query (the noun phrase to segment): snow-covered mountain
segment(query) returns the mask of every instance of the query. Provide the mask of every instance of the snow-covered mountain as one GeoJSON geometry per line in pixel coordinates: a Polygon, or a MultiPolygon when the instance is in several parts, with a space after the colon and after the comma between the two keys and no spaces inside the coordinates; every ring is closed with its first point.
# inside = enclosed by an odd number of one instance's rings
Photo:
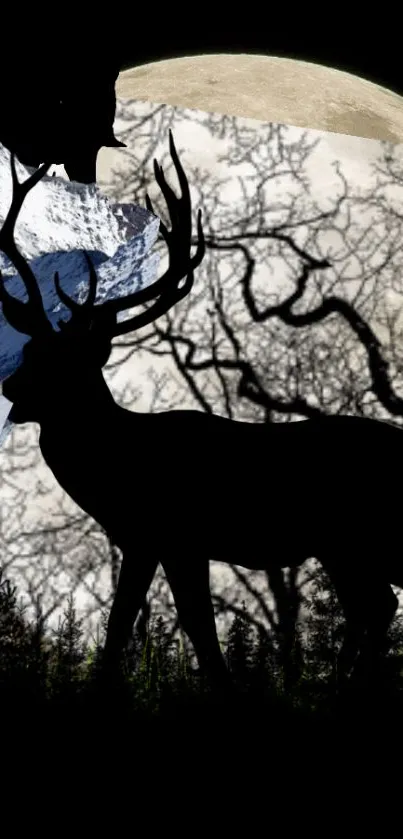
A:
{"type": "MultiPolygon", "coordinates": [[[[140,206],[129,204],[112,204],[96,185],[84,185],[67,181],[61,178],[45,176],[32,190],[26,198],[16,225],[15,238],[20,251],[29,262],[38,281],[48,316],[54,325],[69,312],[59,300],[54,285],[54,272],[58,271],[62,287],[77,300],[85,299],[88,283],[88,267],[83,253],[86,249],[97,269],[98,281],[97,302],[127,294],[152,283],[158,271],[159,256],[149,252],[158,237],[159,219],[140,206]]],[[[20,365],[22,349],[29,337],[16,332],[7,322],[0,310],[0,383],[20,365]]],[[[9,152],[0,144],[0,227],[3,222],[10,206],[12,195],[12,184],[9,152]]],[[[0,250],[0,268],[9,292],[23,300],[27,297],[22,281],[6,256],[0,250]]],[[[17,161],[17,172],[20,182],[29,177],[30,171],[17,161]]],[[[1,396],[0,416],[6,412],[6,401],[1,396]]],[[[1,443],[10,425],[7,421],[0,438],[1,443]]]]}

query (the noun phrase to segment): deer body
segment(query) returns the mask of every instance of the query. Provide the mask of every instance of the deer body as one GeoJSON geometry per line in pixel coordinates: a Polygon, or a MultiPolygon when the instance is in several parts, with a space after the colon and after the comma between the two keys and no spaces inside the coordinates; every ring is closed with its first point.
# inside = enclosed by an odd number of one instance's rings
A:
{"type": "Polygon", "coordinates": [[[333,576],[331,557],[336,553],[340,567],[346,554],[355,553],[355,568],[362,562],[364,572],[379,561],[378,550],[384,552],[383,571],[386,582],[402,586],[403,574],[394,564],[400,504],[395,492],[391,470],[401,447],[403,468],[403,432],[385,423],[348,417],[333,417],[285,424],[259,425],[234,421],[196,411],[175,411],[150,415],[127,411],[112,401],[108,407],[96,407],[103,420],[99,428],[64,427],[61,417],[54,417],[50,427],[41,429],[40,446],[45,460],[66,493],[110,534],[121,549],[134,551],[138,538],[136,523],[162,541],[156,554],[177,552],[179,543],[187,545],[181,562],[192,563],[195,550],[203,561],[215,560],[257,570],[300,565],[311,556],[319,559],[333,576]],[[63,433],[63,448],[55,441],[54,426],[63,433]],[[358,486],[351,479],[351,465],[360,477],[358,486]],[[175,526],[179,512],[182,523],[180,533],[175,526]],[[385,529],[386,516],[392,521],[389,530],[385,529]]]}
{"type": "Polygon", "coordinates": [[[60,323],[60,331],[54,330],[47,319],[36,278],[14,244],[14,226],[25,196],[47,169],[43,166],[21,185],[18,181],[12,156],[13,202],[0,234],[0,246],[17,268],[28,292],[28,304],[11,297],[0,280],[0,299],[5,317],[18,330],[32,337],[24,348],[23,364],[3,385],[3,394],[14,404],[9,418],[16,423],[39,422],[41,454],[66,493],[101,525],[123,554],[119,580],[110,614],[104,654],[105,673],[114,672],[160,561],[173,593],[180,622],[193,643],[199,662],[217,683],[227,685],[229,677],[219,648],[209,584],[210,559],[263,571],[299,565],[312,556],[320,560],[332,580],[346,618],[346,636],[340,655],[341,673],[349,673],[359,652],[363,661],[381,648],[398,603],[390,584],[403,586],[402,564],[398,550],[400,498],[394,486],[403,469],[403,431],[380,421],[348,417],[334,417],[291,423],[263,425],[239,422],[196,411],[175,411],[149,415],[127,411],[115,403],[101,372],[110,354],[112,338],[152,322],[190,292],[194,271],[204,256],[204,240],[199,213],[197,253],[190,257],[192,225],[189,186],[170,136],[170,149],[183,195],[178,199],[155,162],[155,173],[168,205],[172,229],[159,224],[169,251],[169,268],[156,283],[129,296],[95,306],[97,276],[89,259],[89,293],[86,302],[79,306],[62,291],[57,274],[54,281],[61,300],[72,312],[70,321],[60,323]],[[142,312],[118,323],[117,312],[155,301],[142,312]]]}

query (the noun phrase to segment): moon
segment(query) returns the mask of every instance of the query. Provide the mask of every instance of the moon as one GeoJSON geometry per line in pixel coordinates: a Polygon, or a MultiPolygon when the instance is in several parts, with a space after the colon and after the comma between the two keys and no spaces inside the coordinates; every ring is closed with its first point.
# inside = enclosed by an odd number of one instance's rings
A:
{"type": "Polygon", "coordinates": [[[397,143],[403,142],[403,98],[393,92],[352,74],[321,65],[287,58],[244,54],[209,54],[172,59],[146,64],[121,72],[116,83],[117,98],[142,100],[261,120],[397,143]]]}

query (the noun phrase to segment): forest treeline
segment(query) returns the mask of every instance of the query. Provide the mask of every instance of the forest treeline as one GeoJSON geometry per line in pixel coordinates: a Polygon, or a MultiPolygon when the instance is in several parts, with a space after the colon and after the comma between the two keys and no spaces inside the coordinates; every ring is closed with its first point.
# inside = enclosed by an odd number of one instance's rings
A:
{"type": "MultiPolygon", "coordinates": [[[[245,603],[232,621],[223,646],[227,662],[240,695],[248,696],[256,710],[256,700],[269,709],[273,705],[283,713],[334,714],[336,694],[336,659],[342,637],[343,623],[342,613],[324,572],[318,569],[313,586],[307,619],[296,622],[292,636],[256,627],[250,619],[245,603]]],[[[56,629],[48,629],[39,608],[35,620],[29,620],[18,597],[18,592],[1,570],[0,581],[0,686],[3,706],[14,711],[29,710],[30,716],[62,712],[63,718],[81,713],[85,704],[96,701],[104,632],[106,627],[107,612],[103,617],[97,638],[91,643],[83,640],[82,620],[77,617],[73,596],[69,597],[64,613],[56,629]]],[[[118,688],[120,700],[125,697],[125,706],[133,720],[152,720],[168,718],[194,703],[200,708],[211,700],[211,689],[196,667],[188,644],[181,634],[174,638],[160,615],[154,621],[139,623],[121,662],[121,682],[118,688]]],[[[389,633],[390,646],[382,661],[381,677],[374,688],[387,702],[400,703],[403,687],[403,620],[399,614],[389,633]]],[[[365,703],[370,699],[366,686],[365,703]]]]}

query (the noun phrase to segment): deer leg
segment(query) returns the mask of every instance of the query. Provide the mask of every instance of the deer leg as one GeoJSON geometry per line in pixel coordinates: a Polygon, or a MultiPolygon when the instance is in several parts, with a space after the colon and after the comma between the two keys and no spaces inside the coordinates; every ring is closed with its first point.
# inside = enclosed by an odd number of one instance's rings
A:
{"type": "Polygon", "coordinates": [[[329,574],[345,618],[345,625],[343,641],[337,659],[337,684],[339,689],[344,686],[354,666],[365,635],[365,618],[363,612],[363,594],[359,579],[354,575],[346,571],[344,567],[337,570],[324,566],[329,574]]]}
{"type": "Polygon", "coordinates": [[[192,643],[201,669],[207,673],[215,687],[226,690],[232,688],[232,681],[221,652],[217,634],[209,580],[209,562],[204,560],[198,560],[191,562],[187,559],[179,560],[164,559],[162,563],[167,579],[172,591],[180,623],[192,643]]]}
{"type": "Polygon", "coordinates": [[[141,557],[137,562],[133,559],[132,553],[125,553],[122,560],[117,588],[109,616],[103,660],[103,671],[109,673],[114,672],[118,669],[121,653],[128,642],[136,619],[143,604],[149,588],[154,577],[158,562],[153,559],[141,557]]]}
{"type": "Polygon", "coordinates": [[[375,581],[367,598],[367,605],[366,634],[360,652],[355,670],[354,676],[367,678],[375,676],[382,655],[386,653],[389,647],[387,636],[388,631],[396,612],[398,605],[398,599],[389,584],[383,581],[377,583],[375,581]]]}
{"type": "Polygon", "coordinates": [[[354,678],[370,673],[385,648],[387,631],[397,609],[398,601],[389,584],[382,579],[374,578],[372,573],[363,567],[362,574],[357,572],[349,573],[343,566],[343,570],[329,572],[346,619],[346,628],[344,640],[339,654],[338,667],[338,679],[339,683],[348,676],[351,671],[354,678]]]}

